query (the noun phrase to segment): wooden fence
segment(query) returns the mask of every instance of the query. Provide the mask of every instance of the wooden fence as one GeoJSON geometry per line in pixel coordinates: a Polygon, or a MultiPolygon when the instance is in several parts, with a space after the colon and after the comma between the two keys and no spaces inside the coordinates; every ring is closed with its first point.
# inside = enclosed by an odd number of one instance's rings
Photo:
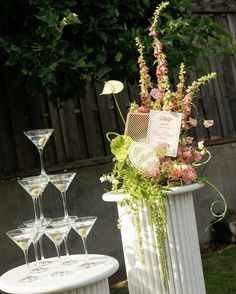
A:
{"type": "MultiPolygon", "coordinates": [[[[53,128],[55,131],[46,146],[44,155],[46,170],[67,169],[81,166],[109,162],[111,157],[108,141],[105,134],[110,131],[122,133],[124,129],[123,123],[120,119],[111,96],[100,96],[103,86],[102,84],[88,85],[84,94],[64,102],[59,100],[55,102],[50,101],[45,97],[28,97],[18,89],[14,72],[1,68],[0,73],[0,171],[0,179],[39,173],[39,158],[36,148],[22,132],[26,130],[40,128],[53,128]]],[[[236,140],[236,56],[227,56],[221,60],[211,56],[208,61],[209,72],[217,72],[217,78],[209,85],[202,88],[196,103],[199,110],[199,117],[215,120],[214,126],[207,130],[200,125],[194,135],[199,139],[208,139],[211,144],[236,140]]],[[[129,104],[134,100],[138,101],[138,90],[137,85],[126,85],[124,91],[117,95],[124,115],[128,112],[129,104]]],[[[234,42],[236,42],[236,13],[214,14],[215,20],[225,25],[231,33],[234,42]]],[[[197,78],[196,74],[191,74],[192,81],[197,78]]]]}

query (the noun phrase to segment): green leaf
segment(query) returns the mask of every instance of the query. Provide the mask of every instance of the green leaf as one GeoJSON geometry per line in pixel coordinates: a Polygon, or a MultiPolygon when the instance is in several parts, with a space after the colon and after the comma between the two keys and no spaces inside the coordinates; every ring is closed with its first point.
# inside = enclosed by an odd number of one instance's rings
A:
{"type": "Polygon", "coordinates": [[[120,162],[124,162],[126,159],[128,155],[128,150],[130,146],[134,141],[128,136],[123,135],[119,135],[119,136],[112,140],[111,145],[111,151],[115,156],[117,161],[120,162]]]}
{"type": "Polygon", "coordinates": [[[108,66],[103,66],[105,67],[100,68],[97,73],[97,77],[99,81],[100,80],[106,75],[113,70],[112,69],[112,68],[108,66]]]}
{"type": "Polygon", "coordinates": [[[18,60],[18,59],[15,55],[11,55],[7,60],[5,63],[7,65],[12,66],[17,64],[18,60]]]}
{"type": "Polygon", "coordinates": [[[117,62],[121,62],[120,61],[122,58],[123,54],[119,51],[119,53],[118,51],[115,57],[115,59],[117,62]]]}
{"type": "Polygon", "coordinates": [[[102,64],[104,64],[106,61],[106,55],[102,53],[101,53],[97,55],[97,61],[102,64]]]}

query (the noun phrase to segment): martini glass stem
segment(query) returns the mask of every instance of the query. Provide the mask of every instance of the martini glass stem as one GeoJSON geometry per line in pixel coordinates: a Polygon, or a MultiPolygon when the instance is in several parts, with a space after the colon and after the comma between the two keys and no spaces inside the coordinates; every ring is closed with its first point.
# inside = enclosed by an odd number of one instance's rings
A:
{"type": "Polygon", "coordinates": [[[69,217],[68,212],[67,205],[66,196],[66,192],[61,192],[63,202],[64,212],[64,217],[67,218],[69,217]]]}
{"type": "Polygon", "coordinates": [[[64,239],[65,250],[66,252],[66,256],[69,256],[68,241],[67,235],[64,239]]]}
{"type": "Polygon", "coordinates": [[[38,198],[39,206],[40,215],[40,219],[44,219],[43,208],[42,198],[42,194],[40,194],[38,198]]]}
{"type": "Polygon", "coordinates": [[[36,198],[32,198],[33,202],[34,214],[35,218],[35,222],[39,221],[38,220],[37,211],[36,201],[36,198]]]}
{"type": "Polygon", "coordinates": [[[88,257],[88,253],[86,241],[87,238],[86,237],[82,237],[83,246],[85,254],[87,264],[88,263],[89,264],[90,263],[88,257]]]}
{"type": "Polygon", "coordinates": [[[35,256],[36,266],[38,266],[39,257],[38,256],[38,249],[37,242],[33,242],[34,252],[35,256]]]}
{"type": "Polygon", "coordinates": [[[60,252],[60,245],[57,245],[55,244],[57,254],[60,266],[62,267],[61,257],[60,252]]]}
{"type": "Polygon", "coordinates": [[[40,249],[41,259],[42,260],[46,259],[45,258],[43,248],[42,239],[42,235],[39,240],[40,249]]]}
{"type": "Polygon", "coordinates": [[[23,251],[25,259],[25,262],[27,266],[29,273],[31,273],[29,265],[28,256],[28,249],[24,249],[23,251]]]}
{"type": "Polygon", "coordinates": [[[43,155],[43,148],[38,148],[40,158],[41,170],[41,174],[45,174],[44,175],[46,174],[44,166],[43,155]]]}

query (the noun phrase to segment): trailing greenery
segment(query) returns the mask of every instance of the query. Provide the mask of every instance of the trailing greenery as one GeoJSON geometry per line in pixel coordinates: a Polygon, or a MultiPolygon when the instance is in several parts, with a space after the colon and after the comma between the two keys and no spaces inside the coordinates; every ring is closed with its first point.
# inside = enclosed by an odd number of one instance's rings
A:
{"type": "Polygon", "coordinates": [[[146,174],[141,172],[135,168],[133,166],[129,159],[128,154],[129,148],[134,141],[128,136],[118,135],[111,143],[111,152],[115,155],[113,171],[111,175],[105,175],[102,181],[107,180],[112,183],[112,189],[114,192],[118,191],[118,188],[122,187],[122,193],[127,193],[132,196],[123,200],[121,205],[127,205],[135,218],[135,227],[137,234],[137,239],[139,247],[141,260],[143,260],[142,238],[140,224],[139,211],[139,207],[142,207],[142,199],[147,199],[150,210],[150,215],[155,232],[158,250],[160,255],[160,264],[163,283],[166,287],[168,276],[167,253],[166,245],[167,231],[167,219],[165,202],[166,192],[170,189],[166,186],[166,179],[163,174],[163,179],[160,183],[146,174]]]}
{"type": "MultiPolygon", "coordinates": [[[[30,95],[36,95],[48,90],[52,98],[68,98],[80,93],[86,81],[101,80],[111,77],[119,79],[127,78],[131,81],[138,80],[137,53],[135,45],[135,37],[140,35],[148,52],[152,50],[152,44],[144,33],[147,27],[147,19],[151,19],[152,12],[159,1],[140,0],[108,1],[110,0],[96,1],[86,0],[82,1],[70,0],[66,1],[46,0],[11,0],[0,3],[0,19],[1,23],[0,34],[0,53],[5,64],[18,70],[18,79],[25,87],[30,95]]],[[[217,25],[209,18],[197,18],[192,16],[190,6],[191,0],[172,0],[170,6],[161,18],[159,36],[168,55],[170,71],[184,61],[187,66],[193,65],[197,57],[202,55],[206,56],[211,51],[221,54],[231,52],[233,48],[229,45],[230,37],[221,26],[217,25]]]]}

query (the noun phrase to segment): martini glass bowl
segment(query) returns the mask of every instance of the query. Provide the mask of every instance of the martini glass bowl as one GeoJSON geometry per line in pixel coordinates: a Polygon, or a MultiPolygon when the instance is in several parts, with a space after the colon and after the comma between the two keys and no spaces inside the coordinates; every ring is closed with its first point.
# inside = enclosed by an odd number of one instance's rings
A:
{"type": "Polygon", "coordinates": [[[24,132],[24,133],[31,141],[37,148],[39,153],[40,158],[41,170],[41,174],[46,174],[44,166],[43,155],[43,150],[48,140],[52,134],[54,130],[55,129],[39,129],[35,130],[29,130],[24,132]]]}
{"type": "Polygon", "coordinates": [[[94,265],[89,259],[87,247],[87,237],[93,226],[98,217],[94,216],[87,216],[85,217],[80,217],[72,223],[72,226],[75,231],[79,234],[82,239],[83,243],[84,251],[86,258],[86,263],[81,266],[88,268],[94,266],[94,265]]]}
{"type": "Polygon", "coordinates": [[[50,175],[50,181],[61,193],[63,202],[64,212],[64,217],[69,217],[68,213],[66,196],[66,192],[69,186],[74,178],[76,174],[77,173],[64,173],[62,174],[50,175]]]}
{"type": "Polygon", "coordinates": [[[7,232],[6,235],[14,241],[22,250],[24,254],[25,260],[26,265],[28,269],[29,275],[17,281],[26,283],[28,282],[32,282],[38,279],[38,277],[31,275],[31,271],[29,266],[28,255],[28,249],[33,240],[34,239],[37,232],[38,231],[34,230],[23,231],[19,229],[15,229],[7,232]]]}

